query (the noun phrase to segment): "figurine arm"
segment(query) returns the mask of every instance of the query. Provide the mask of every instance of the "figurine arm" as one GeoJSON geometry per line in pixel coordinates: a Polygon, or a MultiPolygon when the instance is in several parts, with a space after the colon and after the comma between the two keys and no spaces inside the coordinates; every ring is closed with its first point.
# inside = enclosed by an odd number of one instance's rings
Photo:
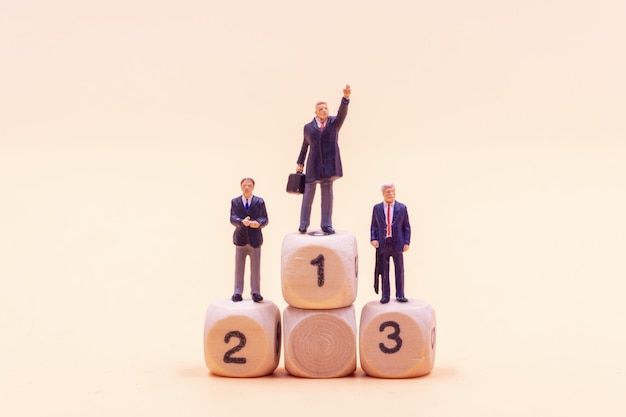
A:
{"type": "Polygon", "coordinates": [[[253,228],[261,228],[265,227],[268,223],[268,218],[266,208],[264,201],[261,201],[261,204],[259,216],[254,220],[250,221],[250,227],[253,228]]]}
{"type": "Polygon", "coordinates": [[[408,212],[405,207],[405,213],[403,225],[404,233],[403,233],[405,241],[404,243],[403,251],[407,251],[409,248],[411,236],[411,230],[408,212]]]}
{"type": "Polygon", "coordinates": [[[302,143],[301,149],[299,155],[297,159],[297,165],[296,172],[302,172],[304,165],[305,158],[307,154],[309,145],[306,139],[306,134],[305,136],[302,143]]]}
{"type": "Polygon", "coordinates": [[[370,243],[373,247],[377,248],[379,247],[379,243],[378,230],[376,219],[376,207],[374,207],[372,213],[372,217],[370,229],[370,243]]]}
{"type": "Polygon", "coordinates": [[[237,227],[241,227],[242,225],[246,227],[249,227],[251,223],[250,218],[251,217],[247,216],[243,218],[238,214],[236,208],[235,210],[235,206],[237,203],[237,198],[231,201],[230,223],[234,226],[237,227]]]}
{"type": "Polygon", "coordinates": [[[241,226],[242,223],[244,219],[238,215],[235,209],[235,200],[234,200],[232,201],[231,201],[230,222],[233,226],[237,227],[241,226]]]}
{"type": "Polygon", "coordinates": [[[349,84],[346,84],[345,88],[343,90],[344,98],[347,100],[349,100],[351,93],[351,88],[349,84]]]}
{"type": "Polygon", "coordinates": [[[347,115],[348,109],[348,105],[350,102],[349,98],[351,93],[350,85],[346,85],[343,91],[344,94],[341,100],[341,103],[336,117],[334,121],[334,126],[335,124],[337,130],[339,130],[343,124],[344,121],[347,115]]]}

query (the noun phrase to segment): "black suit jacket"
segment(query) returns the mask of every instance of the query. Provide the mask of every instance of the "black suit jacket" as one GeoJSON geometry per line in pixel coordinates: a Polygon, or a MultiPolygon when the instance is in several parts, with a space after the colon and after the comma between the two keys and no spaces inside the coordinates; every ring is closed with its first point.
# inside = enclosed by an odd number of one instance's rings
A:
{"type": "Polygon", "coordinates": [[[256,248],[261,246],[263,242],[263,238],[261,229],[268,224],[268,218],[264,200],[261,198],[253,195],[248,210],[246,210],[241,196],[232,199],[231,206],[230,222],[235,226],[235,230],[233,234],[233,243],[238,246],[245,246],[247,243],[256,248]],[[242,224],[242,220],[249,216],[251,220],[255,220],[260,223],[260,228],[255,228],[247,227],[242,224]]]}
{"type": "MultiPolygon", "coordinates": [[[[407,207],[402,203],[395,201],[392,226],[392,238],[393,250],[397,252],[402,252],[404,245],[410,245],[411,231],[407,207]]],[[[375,205],[373,209],[371,226],[370,241],[375,240],[379,242],[379,250],[383,250],[386,245],[386,231],[387,225],[385,211],[386,203],[382,202],[375,205]]]]}

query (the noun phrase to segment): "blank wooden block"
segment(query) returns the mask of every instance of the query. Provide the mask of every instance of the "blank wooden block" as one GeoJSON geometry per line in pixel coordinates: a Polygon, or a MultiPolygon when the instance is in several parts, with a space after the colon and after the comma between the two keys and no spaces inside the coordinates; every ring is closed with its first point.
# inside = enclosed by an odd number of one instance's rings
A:
{"type": "Polygon", "coordinates": [[[434,365],[435,356],[436,326],[435,312],[431,305],[422,300],[411,299],[406,303],[402,303],[392,300],[387,304],[382,304],[378,301],[371,301],[362,308],[359,333],[359,352],[361,368],[370,376],[384,378],[408,378],[422,376],[430,373],[434,365]]]}
{"type": "Polygon", "coordinates": [[[354,306],[331,310],[308,310],[300,309],[289,306],[283,311],[285,345],[284,352],[285,369],[292,375],[301,377],[316,378],[331,378],[347,376],[353,374],[356,369],[356,319],[354,306]]]}
{"type": "Polygon", "coordinates": [[[355,301],[357,292],[358,264],[357,245],[356,238],[350,233],[339,231],[332,235],[317,235],[293,233],[285,235],[282,243],[281,264],[281,278],[283,298],[291,306],[304,309],[330,309],[347,307],[355,301]]]}
{"type": "Polygon", "coordinates": [[[204,347],[205,363],[211,372],[217,375],[232,377],[256,377],[271,374],[277,367],[280,359],[281,341],[281,325],[280,312],[277,306],[267,299],[260,303],[256,303],[248,299],[238,302],[233,302],[229,300],[219,300],[210,305],[206,312],[204,327],[204,347]]]}

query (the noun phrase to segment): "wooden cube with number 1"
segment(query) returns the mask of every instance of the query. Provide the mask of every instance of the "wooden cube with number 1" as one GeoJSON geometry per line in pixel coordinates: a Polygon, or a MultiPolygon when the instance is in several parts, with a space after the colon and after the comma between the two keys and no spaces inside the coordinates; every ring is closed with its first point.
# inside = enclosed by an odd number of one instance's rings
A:
{"type": "Polygon", "coordinates": [[[303,309],[326,309],[341,308],[349,306],[355,301],[357,292],[358,264],[357,244],[355,236],[346,232],[339,231],[332,235],[325,235],[290,233],[285,236],[282,243],[281,264],[281,280],[283,297],[290,306],[303,309]]]}

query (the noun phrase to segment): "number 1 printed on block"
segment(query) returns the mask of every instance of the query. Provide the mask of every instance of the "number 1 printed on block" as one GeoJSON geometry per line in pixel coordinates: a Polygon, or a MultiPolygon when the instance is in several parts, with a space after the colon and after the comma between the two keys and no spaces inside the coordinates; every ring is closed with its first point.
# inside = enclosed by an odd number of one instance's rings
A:
{"type": "Polygon", "coordinates": [[[321,254],[309,262],[312,265],[317,266],[317,269],[318,287],[322,287],[324,284],[324,263],[325,259],[323,255],[324,254],[321,254]]]}

